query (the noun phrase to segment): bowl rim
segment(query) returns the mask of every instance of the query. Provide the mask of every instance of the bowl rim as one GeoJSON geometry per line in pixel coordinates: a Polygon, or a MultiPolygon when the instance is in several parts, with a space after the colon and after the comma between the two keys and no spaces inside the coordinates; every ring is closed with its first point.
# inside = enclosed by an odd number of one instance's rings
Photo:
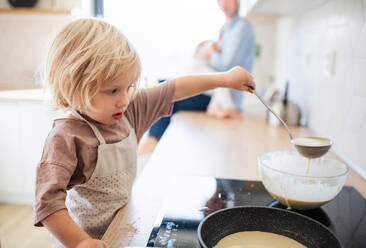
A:
{"type": "Polygon", "coordinates": [[[212,216],[221,212],[228,211],[239,208],[248,209],[269,209],[280,212],[285,212],[288,214],[293,214],[299,216],[300,218],[304,218],[317,225],[319,225],[325,229],[332,234],[342,247],[343,247],[342,243],[338,237],[333,230],[332,230],[320,222],[313,219],[309,217],[293,211],[271,207],[266,206],[250,205],[241,205],[243,206],[238,206],[230,207],[218,210],[210,214],[203,219],[201,221],[197,229],[197,233],[200,245],[205,248],[207,248],[207,246],[203,241],[201,234],[201,230],[203,225],[206,220],[212,216]]]}
{"type": "Polygon", "coordinates": [[[332,146],[334,142],[331,139],[323,137],[311,136],[306,136],[304,137],[298,137],[291,140],[291,143],[294,145],[302,147],[309,147],[313,148],[314,147],[319,148],[324,147],[328,147],[332,146]],[[326,141],[329,141],[329,144],[325,145],[321,145],[311,146],[296,144],[294,141],[297,139],[301,139],[302,138],[318,139],[326,141]]]}
{"type": "Polygon", "coordinates": [[[275,151],[262,153],[257,159],[258,161],[258,167],[264,166],[264,167],[282,174],[298,177],[302,178],[317,179],[326,179],[339,178],[348,174],[349,172],[349,167],[345,163],[335,159],[329,158],[323,158],[321,159],[325,159],[333,161],[337,163],[338,163],[344,167],[345,171],[337,175],[331,176],[318,176],[304,175],[292,173],[273,168],[263,162],[263,157],[269,154],[278,153],[288,153],[294,155],[298,155],[295,151],[285,150],[279,150],[275,151]]]}

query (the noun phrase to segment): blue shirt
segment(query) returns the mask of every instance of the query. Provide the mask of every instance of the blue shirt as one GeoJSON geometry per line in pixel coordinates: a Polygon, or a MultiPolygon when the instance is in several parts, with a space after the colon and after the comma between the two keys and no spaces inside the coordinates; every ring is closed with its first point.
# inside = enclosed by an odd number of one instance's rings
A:
{"type": "MultiPolygon", "coordinates": [[[[230,23],[223,26],[220,31],[220,37],[222,37],[222,42],[221,49],[210,57],[209,64],[213,69],[220,72],[228,70],[235,66],[241,66],[251,73],[256,54],[256,47],[255,34],[251,23],[237,14],[230,23]]],[[[242,111],[243,92],[234,90],[230,91],[234,103],[238,111],[242,111]]]]}

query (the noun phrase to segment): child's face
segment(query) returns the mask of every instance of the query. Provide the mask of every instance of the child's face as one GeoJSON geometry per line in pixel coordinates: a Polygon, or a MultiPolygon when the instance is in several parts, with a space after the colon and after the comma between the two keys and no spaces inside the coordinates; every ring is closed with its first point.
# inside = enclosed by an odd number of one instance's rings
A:
{"type": "Polygon", "coordinates": [[[114,124],[121,119],[123,115],[126,110],[130,100],[130,91],[133,86],[133,82],[124,78],[120,78],[111,82],[105,83],[97,94],[92,100],[91,103],[97,111],[83,111],[83,114],[96,121],[109,125],[114,124]]]}

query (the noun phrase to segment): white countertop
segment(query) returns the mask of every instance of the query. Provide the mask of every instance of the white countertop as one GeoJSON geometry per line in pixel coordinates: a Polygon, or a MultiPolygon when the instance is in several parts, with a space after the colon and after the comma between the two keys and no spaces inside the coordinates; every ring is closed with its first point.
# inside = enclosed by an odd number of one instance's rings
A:
{"type": "Polygon", "coordinates": [[[22,101],[37,101],[41,102],[44,101],[45,97],[45,93],[44,89],[40,88],[36,88],[38,89],[32,89],[12,90],[6,90],[0,91],[0,101],[3,100],[22,101]]]}

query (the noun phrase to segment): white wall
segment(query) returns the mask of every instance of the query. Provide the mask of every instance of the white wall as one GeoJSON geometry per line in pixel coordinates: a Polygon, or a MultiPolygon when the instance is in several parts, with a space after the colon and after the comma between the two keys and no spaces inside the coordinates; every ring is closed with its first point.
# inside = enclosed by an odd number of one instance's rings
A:
{"type": "Polygon", "coordinates": [[[33,88],[39,86],[39,75],[45,60],[50,41],[57,32],[71,17],[64,15],[22,15],[0,14],[0,31],[1,35],[0,42],[0,62],[3,66],[0,67],[0,88],[33,88]]]}
{"type": "Polygon", "coordinates": [[[248,17],[248,20],[252,23],[256,37],[256,42],[260,47],[260,55],[256,59],[254,63],[253,72],[256,81],[257,87],[257,92],[263,92],[267,88],[268,88],[273,80],[275,73],[275,68],[276,48],[275,50],[277,44],[275,39],[277,32],[277,28],[276,24],[277,16],[254,15],[253,14],[248,17]]]}
{"type": "Polygon", "coordinates": [[[285,78],[290,79],[290,99],[300,104],[305,114],[308,125],[318,135],[328,137],[334,140],[334,150],[366,179],[366,159],[364,155],[366,144],[366,0],[329,0],[303,13],[281,19],[277,24],[278,33],[277,40],[276,81],[278,85],[282,84],[285,78]],[[330,73],[327,69],[331,61],[326,58],[335,53],[334,71],[330,73]]]}
{"type": "Polygon", "coordinates": [[[187,0],[183,2],[180,0],[153,0],[125,1],[105,0],[105,19],[113,24],[123,32],[139,52],[143,70],[143,74],[153,77],[164,78],[175,77],[185,71],[185,67],[191,62],[196,47],[202,40],[214,40],[218,39],[219,31],[224,22],[224,15],[220,9],[216,1],[208,0],[187,0]]]}
{"type": "MultiPolygon", "coordinates": [[[[34,8],[40,10],[72,10],[73,15],[69,14],[57,14],[52,12],[35,14],[31,12],[24,14],[0,12],[0,61],[1,65],[0,70],[0,89],[25,88],[34,88],[40,86],[40,73],[45,60],[46,54],[50,43],[55,34],[68,22],[72,19],[75,14],[87,14],[82,11],[87,7],[90,8],[87,4],[91,0],[79,0],[75,1],[69,0],[38,0],[37,4],[34,8]]],[[[7,0],[0,0],[0,8],[5,9],[12,9],[7,0]]]]}

